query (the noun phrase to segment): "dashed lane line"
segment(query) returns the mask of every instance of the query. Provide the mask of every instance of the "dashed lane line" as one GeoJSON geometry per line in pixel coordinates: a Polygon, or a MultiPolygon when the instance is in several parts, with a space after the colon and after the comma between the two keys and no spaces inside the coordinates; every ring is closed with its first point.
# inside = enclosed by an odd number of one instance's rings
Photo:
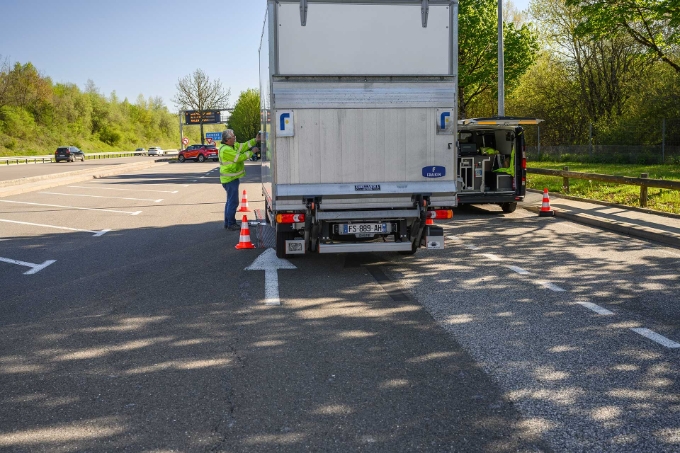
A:
{"type": "Polygon", "coordinates": [[[517,273],[522,275],[526,275],[530,274],[529,272],[519,267],[512,265],[508,265],[507,267],[517,273]]]}
{"type": "Polygon", "coordinates": [[[480,255],[492,261],[502,261],[502,258],[494,254],[482,254],[480,255]]]}
{"type": "Polygon", "coordinates": [[[36,226],[47,228],[58,229],[81,232],[93,233],[94,237],[99,237],[112,230],[107,229],[96,231],[81,229],[68,227],[49,225],[45,224],[41,224],[26,222],[16,221],[12,220],[0,219],[0,222],[12,223],[25,225],[36,226]]]}
{"type": "Polygon", "coordinates": [[[164,200],[162,199],[154,199],[140,198],[118,197],[111,197],[94,195],[82,194],[73,194],[54,192],[38,192],[42,194],[60,195],[69,196],[90,197],[94,198],[115,199],[129,200],[140,201],[150,201],[158,203],[164,200]]]}
{"type": "MultiPolygon", "coordinates": [[[[631,328],[631,330],[668,348],[675,349],[680,348],[680,344],[661,335],[647,328],[631,328]]],[[[606,316],[613,316],[615,313],[594,303],[581,301],[576,304],[578,304],[598,314],[606,316]]],[[[548,281],[538,281],[537,284],[556,292],[567,292],[566,290],[548,281]]],[[[522,275],[528,275],[531,273],[521,268],[513,265],[507,265],[506,267],[515,272],[522,275]]],[[[493,254],[479,254],[494,261],[500,261],[503,259],[493,254]]],[[[471,250],[479,250],[479,248],[470,244],[463,244],[464,247],[471,250]]],[[[450,239],[461,243],[462,239],[456,236],[446,236],[450,239]]]]}
{"type": "Polygon", "coordinates": [[[668,348],[680,348],[680,343],[675,342],[649,329],[645,328],[631,328],[631,330],[668,348]]]}
{"type": "Polygon", "coordinates": [[[589,302],[577,302],[577,304],[581,305],[593,311],[598,314],[603,315],[614,315],[615,313],[596,304],[589,302]]]}
{"type": "Polygon", "coordinates": [[[139,189],[134,189],[112,188],[102,187],[82,186],[66,186],[72,188],[81,188],[103,190],[111,190],[124,191],[145,192],[166,193],[170,193],[175,194],[179,191],[165,191],[161,190],[139,189]]]}
{"type": "Polygon", "coordinates": [[[29,202],[25,202],[6,200],[0,200],[0,202],[7,203],[21,204],[38,206],[53,207],[82,210],[118,213],[126,214],[131,215],[138,215],[143,211],[135,211],[135,212],[115,210],[100,208],[89,208],[70,206],[58,205],[37,203],[29,202]]]}

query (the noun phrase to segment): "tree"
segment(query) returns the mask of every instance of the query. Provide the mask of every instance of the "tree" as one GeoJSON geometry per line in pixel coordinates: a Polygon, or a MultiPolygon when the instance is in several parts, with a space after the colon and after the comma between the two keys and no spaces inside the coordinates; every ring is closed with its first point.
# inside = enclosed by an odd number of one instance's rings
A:
{"type": "MultiPolygon", "coordinates": [[[[497,0],[471,0],[460,3],[459,26],[459,112],[465,118],[470,107],[483,93],[496,92],[498,88],[497,31],[497,0]]],[[[515,86],[520,78],[535,61],[538,48],[536,34],[526,25],[516,26],[514,21],[503,25],[505,68],[505,83],[508,88],[515,86]]]]}
{"type": "Polygon", "coordinates": [[[680,0],[567,0],[567,4],[580,7],[585,17],[576,30],[580,36],[593,36],[597,38],[605,37],[616,31],[622,31],[626,33],[660,60],[671,66],[675,71],[680,73],[680,0]]]}
{"type": "Polygon", "coordinates": [[[201,143],[204,143],[203,112],[210,110],[226,109],[228,106],[228,101],[230,94],[230,90],[224,90],[219,79],[213,81],[200,69],[198,69],[192,74],[179,79],[176,86],[178,93],[172,100],[180,110],[195,110],[199,112],[200,116],[200,127],[201,143]]]}
{"type": "Polygon", "coordinates": [[[234,130],[235,134],[241,142],[255,137],[260,128],[260,99],[259,92],[253,88],[242,92],[228,121],[228,127],[234,130]]]}

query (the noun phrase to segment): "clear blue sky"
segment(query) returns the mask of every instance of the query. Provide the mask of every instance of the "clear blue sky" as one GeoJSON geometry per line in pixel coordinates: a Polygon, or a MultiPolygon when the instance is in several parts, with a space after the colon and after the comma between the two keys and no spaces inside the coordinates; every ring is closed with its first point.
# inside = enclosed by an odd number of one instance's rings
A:
{"type": "MultiPolygon", "coordinates": [[[[9,60],[11,64],[31,62],[44,76],[48,76],[56,83],[73,83],[83,89],[88,79],[92,80],[102,94],[109,96],[114,90],[121,101],[125,97],[133,104],[141,93],[145,98],[160,96],[171,111],[177,110],[171,100],[175,96],[177,80],[200,68],[213,80],[219,79],[224,87],[231,89],[230,103],[234,105],[240,92],[250,88],[258,88],[258,51],[266,4],[264,0],[0,0],[0,14],[3,18],[0,30],[0,58],[9,60]]],[[[518,9],[526,9],[530,0],[511,0],[518,9]]]]}

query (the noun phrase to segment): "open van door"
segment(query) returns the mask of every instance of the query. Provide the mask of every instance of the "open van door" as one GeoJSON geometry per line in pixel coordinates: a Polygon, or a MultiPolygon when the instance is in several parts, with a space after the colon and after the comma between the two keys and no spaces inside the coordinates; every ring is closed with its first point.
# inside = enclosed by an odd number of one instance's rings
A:
{"type": "Polygon", "coordinates": [[[456,161],[458,169],[458,204],[498,204],[506,214],[512,212],[516,209],[517,202],[523,200],[526,192],[526,163],[524,125],[538,125],[543,119],[515,117],[491,117],[459,120],[456,161]]]}

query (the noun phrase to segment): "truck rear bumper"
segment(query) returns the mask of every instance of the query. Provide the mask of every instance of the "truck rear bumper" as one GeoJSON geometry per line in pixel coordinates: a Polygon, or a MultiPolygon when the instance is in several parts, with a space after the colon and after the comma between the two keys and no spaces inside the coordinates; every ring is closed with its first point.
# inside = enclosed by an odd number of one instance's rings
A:
{"type": "Polygon", "coordinates": [[[341,243],[335,243],[331,244],[323,243],[319,243],[318,248],[318,252],[321,254],[326,253],[343,253],[366,252],[389,252],[410,251],[412,248],[412,243],[405,241],[403,242],[383,242],[341,243]]]}

